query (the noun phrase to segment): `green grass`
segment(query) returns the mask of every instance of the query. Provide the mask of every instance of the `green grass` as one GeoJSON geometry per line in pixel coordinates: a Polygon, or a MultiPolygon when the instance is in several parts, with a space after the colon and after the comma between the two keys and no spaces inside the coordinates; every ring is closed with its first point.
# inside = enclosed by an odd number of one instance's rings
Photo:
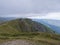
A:
{"type": "Polygon", "coordinates": [[[20,39],[29,40],[34,42],[38,42],[35,44],[40,44],[38,43],[43,44],[54,45],[52,44],[56,45],[59,45],[60,43],[60,35],[53,34],[47,33],[41,33],[43,32],[39,33],[37,33],[31,32],[33,33],[29,33],[23,32],[25,33],[13,34],[2,34],[0,35],[0,39],[1,41],[0,42],[3,42],[7,40],[12,40],[16,39],[16,40],[20,39]]]}

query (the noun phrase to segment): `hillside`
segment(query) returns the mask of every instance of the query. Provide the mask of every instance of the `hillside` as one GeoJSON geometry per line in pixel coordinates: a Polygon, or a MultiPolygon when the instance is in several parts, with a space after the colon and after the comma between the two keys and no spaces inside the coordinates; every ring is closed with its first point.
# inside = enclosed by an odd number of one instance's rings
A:
{"type": "Polygon", "coordinates": [[[1,25],[0,25],[0,30],[2,34],[3,32],[6,33],[5,31],[9,31],[7,33],[9,33],[10,32],[10,33],[14,31],[16,31],[16,32],[48,32],[48,33],[53,33],[53,30],[48,27],[46,27],[46,26],[40,23],[31,20],[31,19],[16,19],[16,20],[12,20],[12,21],[7,22],[1,25]],[[11,32],[10,31],[11,31],[11,32]]]}
{"type": "MultiPolygon", "coordinates": [[[[17,43],[13,43],[16,42],[17,39],[19,41],[20,40],[21,41],[22,40],[25,40],[21,42],[27,41],[27,43],[29,43],[29,45],[31,44],[31,45],[46,45],[47,44],[47,45],[59,45],[60,44],[60,35],[54,33],[54,31],[48,27],[42,24],[35,21],[32,21],[31,19],[27,19],[27,18],[23,19],[22,18],[21,19],[15,19],[15,20],[8,21],[0,25],[0,43],[2,43],[2,45],[6,45],[7,44],[7,45],[14,45],[15,44],[17,45],[18,42],[17,43]],[[15,41],[11,42],[11,44],[8,43],[7,41],[15,40],[15,41]],[[2,43],[2,42],[6,42],[6,43],[2,43]],[[29,42],[28,41],[29,41],[29,42]]],[[[20,43],[20,44],[22,44],[20,43]]],[[[1,44],[0,45],[1,45],[1,44]]]]}

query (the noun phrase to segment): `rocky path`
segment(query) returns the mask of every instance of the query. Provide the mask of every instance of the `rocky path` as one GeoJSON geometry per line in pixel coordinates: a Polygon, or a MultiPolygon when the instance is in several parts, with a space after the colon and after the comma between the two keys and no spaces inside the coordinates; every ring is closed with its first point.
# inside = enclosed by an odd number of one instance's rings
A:
{"type": "Polygon", "coordinates": [[[33,43],[25,40],[16,40],[14,41],[10,41],[0,44],[1,45],[35,45],[33,43]]]}

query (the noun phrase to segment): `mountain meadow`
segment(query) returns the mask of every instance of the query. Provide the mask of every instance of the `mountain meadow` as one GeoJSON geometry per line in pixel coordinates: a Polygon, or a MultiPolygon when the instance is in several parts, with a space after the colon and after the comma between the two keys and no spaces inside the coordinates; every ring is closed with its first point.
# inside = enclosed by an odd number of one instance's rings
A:
{"type": "Polygon", "coordinates": [[[23,18],[19,18],[21,19],[15,19],[8,21],[2,21],[4,22],[0,21],[1,22],[0,25],[0,45],[60,45],[60,34],[56,34],[54,30],[47,26],[43,24],[36,21],[34,21],[31,19],[23,18]]]}

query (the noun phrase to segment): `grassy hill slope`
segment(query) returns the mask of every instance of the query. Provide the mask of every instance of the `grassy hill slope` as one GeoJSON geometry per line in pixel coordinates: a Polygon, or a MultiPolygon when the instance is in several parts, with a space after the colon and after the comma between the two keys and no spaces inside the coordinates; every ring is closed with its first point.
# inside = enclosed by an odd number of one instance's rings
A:
{"type": "Polygon", "coordinates": [[[2,42],[6,40],[20,39],[30,40],[31,41],[36,42],[37,40],[38,45],[40,43],[44,45],[44,44],[53,45],[54,44],[55,45],[59,45],[60,43],[60,35],[56,34],[54,34],[54,31],[48,27],[47,27],[44,25],[40,23],[33,21],[30,19],[15,19],[17,20],[12,20],[4,23],[0,25],[0,42],[2,42]]]}
{"type": "Polygon", "coordinates": [[[48,32],[53,33],[53,30],[48,27],[47,27],[44,25],[40,23],[33,21],[30,19],[15,19],[17,20],[13,20],[5,23],[1,25],[0,26],[0,31],[3,32],[1,31],[5,32],[6,30],[9,31],[8,34],[9,32],[15,30],[13,31],[25,32],[46,32],[50,33],[48,32]]]}

